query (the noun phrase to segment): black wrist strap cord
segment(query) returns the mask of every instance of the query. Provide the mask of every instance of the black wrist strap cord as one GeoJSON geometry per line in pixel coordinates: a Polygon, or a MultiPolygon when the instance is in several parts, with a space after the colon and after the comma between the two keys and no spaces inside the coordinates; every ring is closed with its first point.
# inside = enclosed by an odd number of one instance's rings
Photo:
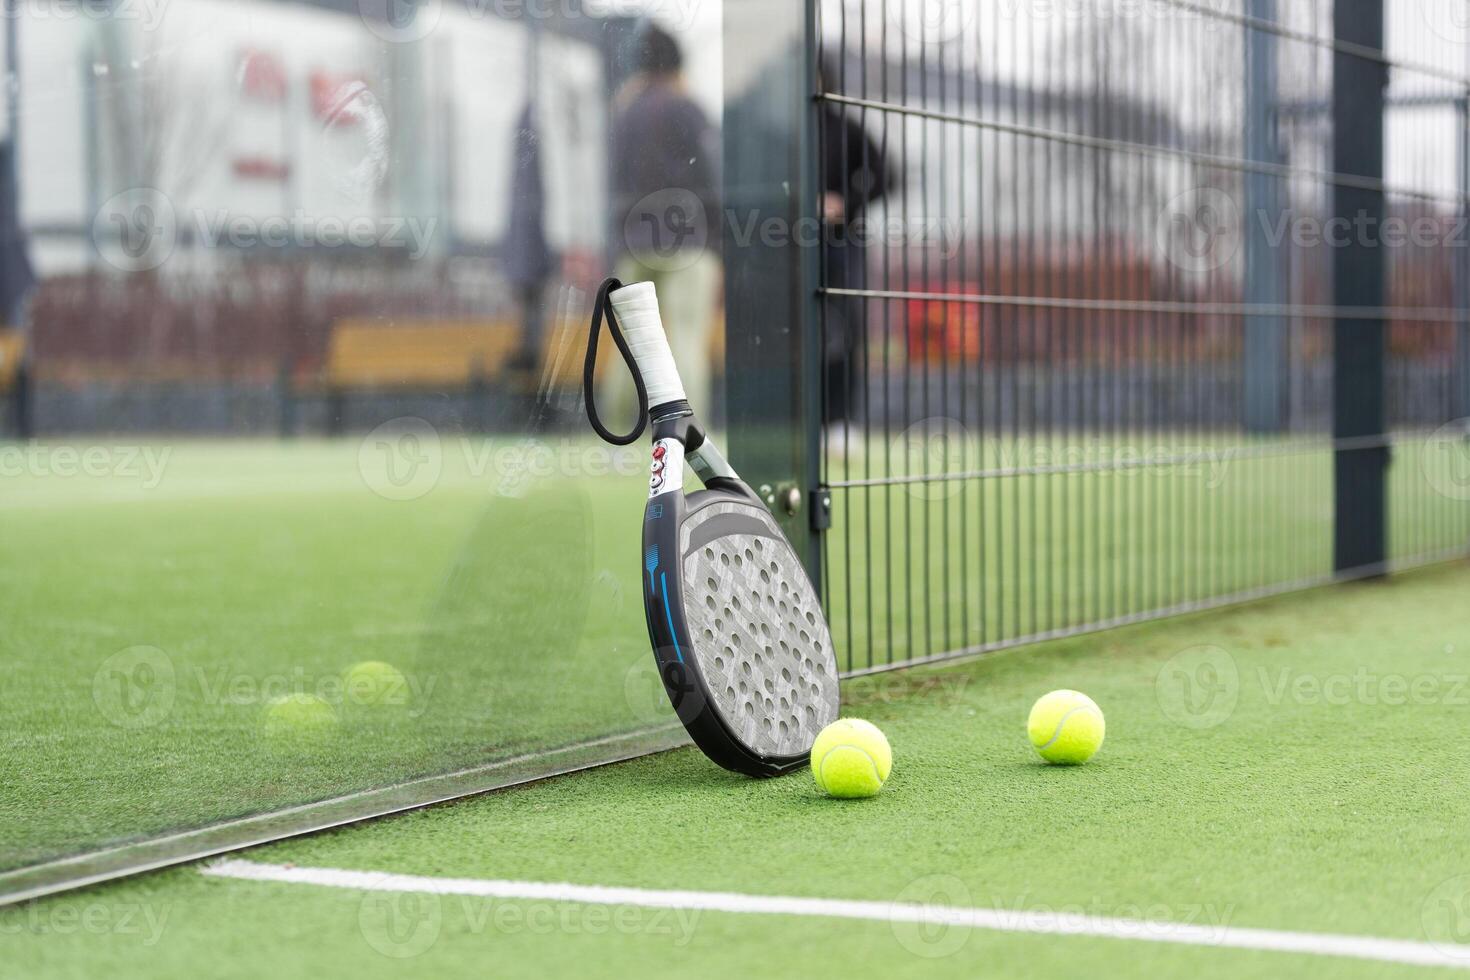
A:
{"type": "Polygon", "coordinates": [[[622,288],[623,284],[617,278],[607,278],[599,288],[592,316],[583,373],[584,400],[588,420],[597,435],[612,445],[623,446],[631,444],[641,436],[647,424],[649,411],[647,392],[644,381],[616,319],[609,297],[611,291],[622,288]],[[635,429],[624,435],[616,434],[607,429],[600,419],[595,403],[595,372],[598,342],[605,314],[609,332],[633,378],[637,394],[638,414],[635,429]]]}

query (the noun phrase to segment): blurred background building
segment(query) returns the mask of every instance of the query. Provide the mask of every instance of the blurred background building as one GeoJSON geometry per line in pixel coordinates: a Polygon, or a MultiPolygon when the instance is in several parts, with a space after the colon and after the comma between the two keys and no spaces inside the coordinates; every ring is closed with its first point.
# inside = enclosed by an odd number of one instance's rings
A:
{"type": "MultiPolygon", "coordinates": [[[[413,410],[437,423],[515,424],[517,392],[536,387],[548,363],[516,363],[528,322],[543,359],[558,341],[569,305],[605,273],[611,254],[607,161],[612,95],[632,68],[640,18],[583,15],[578,4],[546,4],[538,16],[506,16],[493,4],[374,5],[345,0],[294,3],[194,0],[117,3],[16,5],[8,23],[16,71],[10,115],[20,162],[15,178],[19,249],[33,267],[36,287],[27,290],[24,269],[6,273],[16,302],[4,348],[27,367],[24,406],[7,398],[7,421],[41,434],[108,431],[250,433],[341,430],[413,410]],[[544,283],[533,299],[515,281],[529,223],[544,244],[544,283]],[[528,146],[541,192],[529,201],[515,171],[528,146]]],[[[697,96],[718,120],[718,54],[692,73],[697,96]]]]}

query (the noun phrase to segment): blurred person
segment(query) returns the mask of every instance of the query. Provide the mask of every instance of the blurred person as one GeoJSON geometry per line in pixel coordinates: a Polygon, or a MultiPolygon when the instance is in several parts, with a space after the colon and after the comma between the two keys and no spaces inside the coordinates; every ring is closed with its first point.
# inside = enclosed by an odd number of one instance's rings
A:
{"type": "Polygon", "coordinates": [[[9,340],[0,336],[0,394],[7,403],[0,411],[0,420],[13,438],[28,439],[33,435],[30,408],[30,385],[32,352],[27,342],[28,300],[36,281],[26,234],[21,222],[17,159],[14,140],[0,141],[0,334],[10,334],[9,340]]]}
{"type": "MultiPolygon", "coordinates": [[[[897,181],[883,153],[862,125],[841,106],[824,102],[820,122],[820,143],[825,284],[830,288],[863,289],[867,287],[868,235],[854,233],[867,208],[886,195],[897,181]]],[[[828,452],[841,457],[861,447],[863,434],[853,428],[863,405],[867,344],[866,301],[859,297],[827,296],[825,309],[824,382],[823,418],[828,452]]],[[[831,92],[839,79],[830,62],[820,66],[819,88],[831,92]]]]}
{"type": "Polygon", "coordinates": [[[521,335],[517,351],[511,357],[508,368],[512,373],[521,375],[522,384],[534,390],[545,346],[545,290],[557,264],[545,231],[546,195],[542,170],[539,133],[534,100],[528,100],[517,123],[513,140],[513,164],[505,272],[515,291],[522,310],[521,335]]]}
{"type": "MultiPolygon", "coordinates": [[[[655,282],[668,338],[692,404],[711,405],[711,336],[721,271],[716,250],[719,237],[716,165],[719,138],[699,107],[686,92],[681,48],[671,35],[648,22],[635,38],[634,73],[616,94],[612,127],[612,190],[615,210],[613,228],[620,248],[613,273],[625,283],[655,282]]],[[[606,372],[599,389],[610,411],[631,414],[635,394],[631,378],[624,369],[606,372]]]]}

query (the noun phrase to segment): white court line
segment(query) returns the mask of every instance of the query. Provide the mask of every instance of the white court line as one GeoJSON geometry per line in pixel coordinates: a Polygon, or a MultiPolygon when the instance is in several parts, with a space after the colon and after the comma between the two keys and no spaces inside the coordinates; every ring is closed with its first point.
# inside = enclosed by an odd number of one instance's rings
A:
{"type": "Polygon", "coordinates": [[[1417,965],[1470,968],[1470,945],[1461,949],[1414,941],[1125,919],[1092,916],[900,903],[595,886],[522,881],[446,878],[268,864],[232,859],[202,866],[202,874],[223,878],[303,884],[371,891],[404,892],[735,913],[822,917],[953,926],[1017,933],[1088,936],[1179,944],[1343,957],[1417,965]]]}

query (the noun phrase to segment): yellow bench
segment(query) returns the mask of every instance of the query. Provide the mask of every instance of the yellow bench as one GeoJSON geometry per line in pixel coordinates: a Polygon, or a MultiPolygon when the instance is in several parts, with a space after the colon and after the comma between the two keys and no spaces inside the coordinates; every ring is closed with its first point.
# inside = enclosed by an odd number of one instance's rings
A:
{"type": "MultiPolygon", "coordinates": [[[[512,321],[448,320],[399,321],[392,323],[350,317],[333,324],[322,376],[327,387],[338,390],[360,388],[463,388],[472,384],[493,382],[502,376],[511,357],[520,349],[521,327],[512,321]]],[[[558,329],[549,329],[544,357],[545,367],[537,366],[537,374],[552,370],[557,383],[573,383],[580,377],[583,347],[575,342],[572,324],[564,324],[558,329]]]]}
{"type": "Polygon", "coordinates": [[[439,321],[386,324],[371,321],[343,320],[334,325],[327,350],[324,381],[333,388],[409,386],[421,387],[460,386],[495,375],[519,345],[519,334],[513,326],[503,323],[439,321]]]}
{"type": "Polygon", "coordinates": [[[0,391],[10,391],[14,386],[25,351],[25,337],[18,331],[0,329],[0,391]]]}
{"type": "MultiPolygon", "coordinates": [[[[513,320],[402,320],[390,322],[368,318],[344,318],[333,323],[320,381],[329,392],[390,388],[460,389],[479,384],[506,384],[519,390],[534,389],[546,383],[567,388],[580,385],[585,349],[587,324],[578,318],[547,324],[541,362],[528,372],[508,376],[509,361],[520,350],[521,326],[513,320]]],[[[723,363],[725,335],[722,316],[711,336],[711,355],[716,363],[723,363]]],[[[612,343],[604,343],[598,365],[599,375],[619,358],[612,343]]]]}

